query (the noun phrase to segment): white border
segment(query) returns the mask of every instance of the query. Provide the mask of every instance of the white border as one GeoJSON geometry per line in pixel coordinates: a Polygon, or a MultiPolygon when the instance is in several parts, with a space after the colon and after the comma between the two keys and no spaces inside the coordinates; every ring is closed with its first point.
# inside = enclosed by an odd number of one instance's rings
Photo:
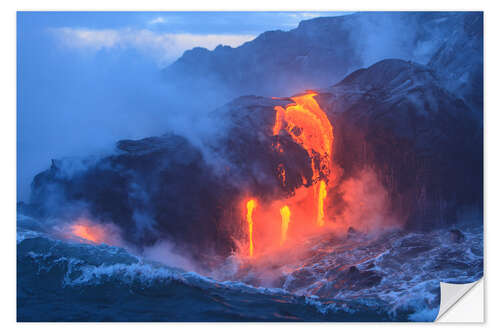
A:
{"type": "Polygon", "coordinates": [[[455,332],[476,330],[480,328],[500,328],[496,307],[493,303],[499,295],[498,290],[498,265],[496,260],[485,260],[486,291],[486,325],[430,324],[341,324],[337,323],[307,324],[122,324],[16,324],[15,256],[16,154],[16,59],[15,53],[16,43],[16,10],[120,10],[124,11],[141,10],[255,10],[263,11],[274,10],[308,10],[312,11],[327,10],[331,11],[382,10],[484,10],[485,34],[485,219],[485,254],[498,253],[500,216],[492,206],[496,206],[495,190],[500,188],[499,177],[500,167],[498,151],[500,144],[498,89],[500,55],[498,51],[500,26],[500,19],[495,1],[447,1],[425,0],[403,2],[394,0],[360,1],[353,0],[341,2],[310,0],[306,1],[286,0],[271,1],[255,0],[239,3],[227,0],[212,0],[208,2],[186,0],[179,2],[141,0],[131,1],[120,0],[103,2],[98,0],[75,1],[53,0],[38,1],[30,0],[22,0],[14,2],[2,1],[0,15],[2,52],[0,52],[1,94],[0,145],[1,162],[0,181],[1,243],[2,267],[0,285],[1,304],[0,313],[2,331],[7,332],[13,329],[43,332],[86,332],[107,331],[118,328],[126,333],[145,328],[152,331],[181,330],[193,330],[207,332],[252,332],[270,329],[291,332],[301,332],[312,329],[316,332],[331,332],[339,329],[379,331],[409,332],[427,330],[449,330],[455,332]],[[487,309],[494,309],[491,313],[487,309]]]}

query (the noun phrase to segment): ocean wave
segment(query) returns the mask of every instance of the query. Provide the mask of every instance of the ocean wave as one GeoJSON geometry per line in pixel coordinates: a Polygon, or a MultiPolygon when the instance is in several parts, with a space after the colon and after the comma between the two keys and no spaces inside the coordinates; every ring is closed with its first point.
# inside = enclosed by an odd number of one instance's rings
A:
{"type": "Polygon", "coordinates": [[[359,241],[354,248],[347,243],[334,245],[324,242],[321,255],[305,261],[300,268],[287,267],[290,272],[278,287],[270,287],[235,279],[219,280],[200,274],[166,266],[134,255],[122,248],[105,245],[86,244],[54,239],[40,232],[18,229],[18,309],[23,321],[77,320],[88,321],[110,320],[157,321],[401,321],[409,320],[429,321],[434,319],[439,309],[439,281],[464,283],[482,277],[482,230],[465,230],[465,242],[453,243],[444,232],[422,233],[393,233],[379,238],[359,241]],[[56,310],[49,312],[40,310],[32,298],[40,299],[56,310]],[[102,313],[95,309],[103,306],[108,309],[102,313]]]}

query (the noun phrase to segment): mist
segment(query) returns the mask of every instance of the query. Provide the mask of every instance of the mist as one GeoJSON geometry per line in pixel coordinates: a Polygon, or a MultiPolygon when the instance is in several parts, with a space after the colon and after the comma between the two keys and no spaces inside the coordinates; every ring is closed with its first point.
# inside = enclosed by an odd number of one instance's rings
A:
{"type": "Polygon", "coordinates": [[[212,49],[219,44],[237,46],[264,31],[278,28],[293,29],[300,20],[323,15],[328,16],[345,15],[337,12],[313,13],[195,13],[148,13],[74,13],[54,12],[48,13],[18,12],[17,67],[18,82],[17,111],[17,199],[26,201],[29,197],[31,181],[36,174],[48,168],[52,159],[107,154],[114,149],[115,141],[122,139],[135,139],[162,134],[171,131],[184,135],[202,147],[205,138],[219,130],[208,114],[214,108],[224,104],[234,97],[217,78],[206,77],[192,85],[192,81],[184,83],[182,75],[166,78],[161,71],[186,51],[195,46],[203,46],[212,49]]]}
{"type": "MultiPolygon", "coordinates": [[[[105,29],[101,31],[97,46],[92,43],[89,50],[81,49],[82,43],[76,43],[77,48],[68,48],[69,32],[77,31],[48,26],[45,20],[34,15],[18,18],[18,102],[17,145],[18,163],[17,200],[28,200],[31,180],[38,173],[50,166],[51,159],[109,153],[118,139],[136,139],[172,131],[185,136],[202,149],[206,138],[221,130],[222,123],[213,121],[210,112],[215,108],[223,105],[240,94],[264,93],[270,96],[282,96],[290,92],[290,87],[283,86],[283,82],[307,81],[310,86],[335,84],[341,77],[330,76],[323,80],[318,74],[319,83],[305,77],[299,81],[295,72],[284,73],[279,79],[281,83],[276,85],[266,79],[255,86],[268,87],[266,91],[256,91],[253,82],[248,87],[245,79],[239,86],[227,85],[223,77],[215,73],[187,78],[181,73],[165,76],[162,69],[169,64],[159,60],[168,56],[155,53],[166,52],[164,47],[148,49],[122,46],[124,42],[137,44],[131,32],[127,30],[128,37],[116,47],[96,47],[112,43],[117,37],[108,41],[105,29]],[[63,40],[57,40],[54,31],[63,31],[63,40]]],[[[415,19],[409,20],[399,15],[385,14],[355,14],[350,22],[350,45],[339,45],[340,48],[354,48],[362,66],[366,66],[385,57],[398,57],[425,61],[437,44],[424,38],[420,41],[417,37],[423,35],[415,19]]],[[[287,20],[285,27],[294,28],[287,20]]],[[[100,27],[96,20],[90,25],[100,27]]],[[[150,32],[149,39],[156,40],[150,32]]],[[[209,43],[215,45],[212,36],[209,43]]]]}
{"type": "Polygon", "coordinates": [[[448,20],[452,20],[453,16],[439,17],[443,14],[429,12],[427,17],[423,15],[419,16],[406,12],[380,13],[361,13],[352,16],[353,20],[349,21],[345,26],[350,32],[350,41],[358,53],[362,67],[368,67],[381,60],[389,58],[395,58],[414,61],[425,65],[441,45],[443,41],[439,36],[444,35],[449,27],[442,23],[448,20]]]}
{"type": "MultiPolygon", "coordinates": [[[[346,13],[339,34],[347,34],[345,42],[335,46],[335,50],[351,60],[351,64],[324,64],[319,72],[308,65],[297,71],[267,72],[264,62],[257,67],[259,72],[267,73],[265,79],[257,75],[255,66],[242,66],[249,61],[233,56],[238,49],[225,48],[213,51],[197,48],[188,52],[193,60],[183,70],[162,71],[169,64],[158,60],[167,57],[155,53],[164,52],[166,48],[125,47],[122,43],[137,44],[131,31],[127,30],[128,37],[117,42],[117,47],[97,47],[93,43],[91,49],[73,48],[68,48],[68,30],[61,29],[67,22],[54,21],[60,26],[51,27],[46,20],[33,15],[18,19],[18,73],[17,172],[17,199],[26,201],[29,197],[31,181],[36,174],[48,168],[52,159],[93,155],[103,156],[114,150],[115,142],[121,139],[136,139],[173,132],[186,137],[204,152],[207,139],[224,130],[224,122],[212,111],[241,95],[257,94],[268,96],[285,96],[301,92],[304,87],[322,88],[336,83],[353,70],[370,65],[384,58],[398,58],[426,63],[443,41],[440,37],[449,30],[453,15],[444,18],[438,13],[415,15],[407,13],[346,13]],[[203,60],[208,52],[213,55],[209,63],[220,64],[213,68],[202,62],[194,68],[190,67],[203,60]],[[54,37],[54,31],[64,31],[62,42],[54,37]],[[238,71],[231,71],[232,65],[238,66],[238,71]],[[328,68],[341,68],[329,73],[328,68]],[[234,80],[230,76],[245,78],[234,80]],[[195,74],[186,75],[192,69],[195,74]]],[[[115,40],[106,39],[106,30],[100,30],[98,45],[107,45],[115,40]]],[[[102,23],[94,18],[89,27],[102,29],[102,23]]],[[[286,57],[289,50],[279,48],[275,56],[286,57]]],[[[285,30],[295,28],[289,20],[281,28],[285,30]]],[[[305,30],[305,37],[315,33],[317,28],[309,24],[313,31],[305,30]]],[[[242,33],[254,34],[256,29],[247,27],[242,33]]],[[[165,21],[156,18],[149,23],[156,25],[165,21]]],[[[242,52],[250,57],[257,52],[242,52]]],[[[298,15],[294,22],[307,17],[298,15]]],[[[282,13],[276,17],[288,17],[282,13]]],[[[306,46],[303,52],[311,52],[306,46]]],[[[271,61],[270,68],[277,67],[271,61]]],[[[150,32],[149,39],[154,39],[150,32]]]]}
{"type": "Polygon", "coordinates": [[[203,111],[197,116],[190,112],[201,106],[196,101],[195,91],[183,95],[165,82],[158,62],[132,49],[112,50],[103,50],[93,53],[83,53],[76,50],[60,50],[53,41],[50,31],[33,31],[20,29],[22,42],[18,46],[18,75],[21,79],[18,85],[18,100],[17,147],[18,163],[17,200],[28,200],[31,181],[36,174],[48,168],[52,159],[86,157],[90,155],[102,156],[113,151],[116,141],[123,139],[137,139],[173,131],[193,136],[197,128],[210,129],[214,126],[197,125],[202,121],[203,111]],[[45,43],[51,47],[36,47],[36,55],[33,54],[35,45],[45,43]]]}

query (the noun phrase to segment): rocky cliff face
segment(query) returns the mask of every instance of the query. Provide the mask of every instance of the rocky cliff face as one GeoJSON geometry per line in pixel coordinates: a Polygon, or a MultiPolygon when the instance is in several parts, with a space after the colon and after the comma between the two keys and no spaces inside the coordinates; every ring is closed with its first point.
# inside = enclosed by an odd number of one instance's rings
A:
{"type": "Polygon", "coordinates": [[[450,91],[460,98],[477,113],[478,121],[482,122],[483,102],[483,18],[482,13],[466,13],[462,20],[455,22],[453,30],[447,37],[442,44],[429,61],[429,66],[435,70],[442,86],[450,91]]]}
{"type": "MultiPolygon", "coordinates": [[[[212,51],[201,48],[186,51],[184,55],[163,71],[167,84],[172,91],[198,91],[198,100],[211,109],[241,95],[288,96],[307,89],[317,89],[334,84],[356,69],[369,66],[385,58],[397,58],[425,64],[431,61],[431,65],[443,79],[451,85],[444,85],[453,92],[463,91],[456,86],[474,80],[474,86],[466,91],[477,93],[476,85],[482,82],[482,72],[475,71],[482,62],[482,13],[414,12],[375,13],[371,12],[334,17],[322,17],[304,21],[295,29],[288,31],[267,31],[255,39],[236,48],[221,45],[212,51]]],[[[468,97],[467,93],[458,97],[468,97]]]]}
{"type": "MultiPolygon", "coordinates": [[[[338,183],[355,175],[367,167],[376,171],[378,178],[390,194],[392,208],[408,227],[423,229],[454,223],[462,208],[470,208],[481,212],[482,204],[482,131],[475,123],[475,113],[459,99],[439,85],[440,81],[433,70],[427,66],[396,59],[382,61],[368,68],[356,71],[334,86],[321,90],[316,99],[328,115],[334,129],[334,160],[341,169],[336,172],[342,175],[338,183]]],[[[274,105],[285,102],[249,96],[235,100],[226,106],[225,110],[232,125],[228,133],[217,145],[225,150],[224,155],[247,180],[251,179],[260,196],[267,194],[284,195],[301,185],[299,174],[304,175],[310,183],[311,174],[307,174],[309,160],[303,149],[284,137],[279,138],[285,145],[286,154],[278,154],[272,148],[274,140],[271,129],[275,119],[274,105]],[[290,180],[285,188],[279,186],[276,167],[280,163],[284,165],[290,180]]]]}
{"type": "MultiPolygon", "coordinates": [[[[277,139],[271,134],[276,114],[274,107],[292,102],[256,96],[248,93],[287,95],[299,92],[304,88],[322,87],[316,99],[331,121],[335,136],[333,152],[338,184],[366,168],[373,170],[390,197],[390,209],[408,228],[429,229],[453,223],[466,208],[482,213],[483,196],[482,112],[482,13],[414,13],[362,14],[303,21],[298,28],[287,32],[277,31],[265,33],[238,48],[220,47],[211,52],[200,48],[189,51],[163,73],[168,77],[183,79],[175,82],[176,89],[189,90],[203,106],[198,112],[205,112],[215,100],[244,95],[211,112],[211,117],[224,125],[216,135],[204,140],[203,152],[183,137],[170,134],[161,137],[118,141],[116,154],[75,165],[64,161],[53,161],[52,167],[34,178],[30,204],[18,206],[24,211],[43,218],[71,218],[84,211],[102,222],[112,222],[119,225],[126,241],[138,245],[151,244],[160,239],[167,239],[197,255],[203,255],[207,249],[226,256],[235,246],[234,237],[238,238],[239,202],[248,192],[261,198],[287,196],[306,181],[306,187],[311,185],[310,161],[307,153],[284,133],[279,140],[287,154],[277,154],[273,146],[277,139]],[[412,35],[403,34],[406,44],[399,39],[377,46],[368,37],[390,27],[399,35],[404,24],[411,25],[412,35]],[[429,65],[397,59],[387,59],[355,71],[336,84],[347,72],[390,52],[393,46],[403,58],[416,58],[429,65]],[[283,165],[288,173],[287,182],[283,185],[278,178],[276,165],[283,165]],[[381,48],[369,56],[361,51],[366,47],[381,48]]],[[[342,208],[339,190],[334,188],[329,205],[342,208]]]]}
{"type": "Polygon", "coordinates": [[[340,165],[349,173],[364,165],[372,165],[378,176],[390,193],[393,209],[405,217],[408,226],[420,228],[430,228],[454,222],[461,209],[472,206],[478,213],[482,208],[483,175],[482,150],[482,130],[474,121],[477,115],[462,101],[440,86],[440,79],[430,67],[399,60],[384,60],[368,68],[356,71],[338,84],[322,91],[321,101],[325,109],[329,111],[338,132],[335,149],[340,165]]]}
{"type": "Polygon", "coordinates": [[[46,218],[65,218],[70,221],[82,213],[88,214],[100,222],[112,222],[120,227],[123,239],[138,246],[149,245],[160,239],[167,240],[195,255],[201,254],[198,250],[229,253],[229,231],[220,222],[224,213],[224,204],[229,200],[233,189],[224,187],[204,161],[201,152],[195,148],[184,138],[174,135],[166,135],[134,141],[129,139],[117,142],[118,153],[94,161],[79,169],[68,173],[72,168],[64,161],[53,161],[51,168],[39,174],[34,178],[30,205],[32,214],[46,218]]]}
{"type": "MultiPolygon", "coordinates": [[[[214,111],[226,125],[226,130],[206,142],[206,149],[212,152],[210,164],[205,161],[201,152],[184,138],[172,135],[135,141],[127,140],[118,142],[118,153],[98,160],[72,173],[61,162],[55,161],[50,169],[34,178],[31,204],[41,216],[60,216],[68,213],[65,207],[84,207],[101,221],[112,221],[122,227],[124,237],[134,244],[149,244],[161,238],[172,239],[181,247],[189,247],[191,252],[201,254],[209,248],[220,254],[228,254],[234,246],[232,235],[237,235],[240,216],[237,203],[248,193],[262,197],[284,197],[302,184],[302,174],[307,180],[307,186],[311,185],[310,161],[306,152],[284,133],[280,135],[280,141],[287,153],[279,155],[273,147],[277,138],[271,133],[276,114],[274,106],[289,104],[290,100],[279,100],[245,95],[214,111]],[[277,164],[285,165],[289,181],[283,186],[277,176],[277,164]]],[[[480,213],[482,206],[482,131],[474,120],[474,111],[440,85],[440,80],[429,66],[393,59],[382,61],[368,68],[356,71],[334,86],[321,90],[316,98],[334,127],[334,162],[338,167],[339,183],[367,167],[375,171],[378,180],[389,193],[391,209],[409,228],[429,229],[454,223],[462,209],[471,208],[480,213]]],[[[333,192],[330,198],[339,198],[333,192]]]]}

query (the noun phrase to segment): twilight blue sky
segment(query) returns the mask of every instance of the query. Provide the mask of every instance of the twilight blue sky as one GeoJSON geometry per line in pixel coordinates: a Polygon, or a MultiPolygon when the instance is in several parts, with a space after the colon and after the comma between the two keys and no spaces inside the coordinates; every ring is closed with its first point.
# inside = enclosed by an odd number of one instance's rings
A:
{"type": "Polygon", "coordinates": [[[124,138],[137,138],[164,133],[165,121],[168,117],[159,70],[175,60],[186,50],[198,45],[212,49],[221,43],[235,47],[267,30],[289,30],[295,28],[301,20],[321,16],[342,15],[346,13],[280,12],[89,12],[19,12],[17,18],[17,65],[18,75],[17,144],[18,200],[28,200],[29,186],[34,175],[48,167],[52,158],[70,157],[103,153],[110,150],[116,140],[124,138]]]}

